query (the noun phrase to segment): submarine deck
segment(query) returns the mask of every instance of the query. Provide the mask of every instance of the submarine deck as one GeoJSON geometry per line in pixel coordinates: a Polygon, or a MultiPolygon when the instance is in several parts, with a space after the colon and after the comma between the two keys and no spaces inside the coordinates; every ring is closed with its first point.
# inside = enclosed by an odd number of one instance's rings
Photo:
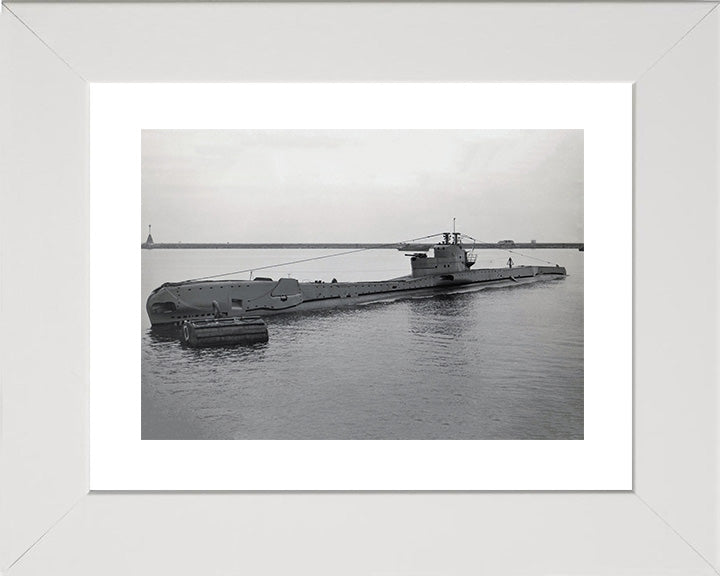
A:
{"type": "Polygon", "coordinates": [[[222,280],[206,280],[163,284],[148,297],[147,309],[152,325],[180,323],[184,320],[209,318],[219,314],[223,317],[242,317],[250,315],[272,315],[297,311],[324,309],[390,299],[403,294],[434,294],[441,291],[477,284],[510,284],[531,282],[536,280],[562,277],[566,275],[565,268],[557,266],[517,266],[519,267],[466,270],[444,274],[419,277],[406,276],[384,281],[350,282],[302,282],[287,277],[278,280],[258,279],[252,281],[222,280]]]}
{"type": "Polygon", "coordinates": [[[541,275],[566,275],[565,269],[561,267],[539,266],[518,266],[520,267],[490,269],[470,270],[445,274],[422,277],[405,276],[385,281],[318,283],[300,283],[304,303],[320,300],[342,298],[356,298],[361,296],[386,293],[391,293],[433,288],[448,287],[470,284],[529,278],[541,275]]]}

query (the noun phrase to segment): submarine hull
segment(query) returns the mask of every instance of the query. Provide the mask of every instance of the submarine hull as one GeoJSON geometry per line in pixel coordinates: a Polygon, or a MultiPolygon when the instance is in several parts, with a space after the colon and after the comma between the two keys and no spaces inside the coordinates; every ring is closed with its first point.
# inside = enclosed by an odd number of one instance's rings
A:
{"type": "Polygon", "coordinates": [[[275,281],[269,279],[247,280],[216,280],[167,283],[154,290],[147,300],[146,309],[153,326],[180,324],[185,321],[202,320],[214,318],[238,318],[337,308],[367,303],[452,292],[465,287],[482,285],[509,286],[544,280],[560,279],[566,276],[566,268],[558,266],[519,266],[510,268],[469,269],[417,277],[409,276],[382,281],[354,282],[326,282],[301,283],[294,279],[286,278],[275,281]]]}

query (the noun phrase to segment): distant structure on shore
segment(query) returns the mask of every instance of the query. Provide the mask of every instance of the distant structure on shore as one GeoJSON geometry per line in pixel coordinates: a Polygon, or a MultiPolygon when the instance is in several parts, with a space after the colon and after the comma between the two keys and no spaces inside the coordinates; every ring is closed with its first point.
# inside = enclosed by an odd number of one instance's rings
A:
{"type": "Polygon", "coordinates": [[[149,230],[147,238],[144,244],[141,245],[141,248],[144,248],[149,249],[153,247],[154,243],[151,232],[151,225],[149,225],[149,230]]]}

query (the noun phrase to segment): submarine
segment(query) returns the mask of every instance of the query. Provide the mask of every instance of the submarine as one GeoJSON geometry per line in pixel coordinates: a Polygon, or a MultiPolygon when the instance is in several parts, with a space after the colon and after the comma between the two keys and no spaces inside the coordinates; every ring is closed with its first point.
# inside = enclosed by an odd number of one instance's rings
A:
{"type": "Polygon", "coordinates": [[[302,282],[292,278],[273,279],[266,277],[257,277],[252,280],[224,279],[220,280],[208,278],[165,283],[152,291],[146,302],[146,310],[153,327],[175,325],[180,326],[185,322],[229,318],[253,318],[295,312],[338,308],[407,296],[442,294],[464,286],[485,284],[510,286],[541,281],[563,279],[567,274],[565,268],[559,265],[535,266],[514,266],[510,257],[507,266],[498,268],[474,268],[476,257],[470,248],[463,243],[459,232],[445,232],[437,244],[429,245],[426,252],[409,253],[411,271],[409,275],[387,280],[350,282],[302,282]],[[426,254],[432,249],[433,256],[426,254]]]}

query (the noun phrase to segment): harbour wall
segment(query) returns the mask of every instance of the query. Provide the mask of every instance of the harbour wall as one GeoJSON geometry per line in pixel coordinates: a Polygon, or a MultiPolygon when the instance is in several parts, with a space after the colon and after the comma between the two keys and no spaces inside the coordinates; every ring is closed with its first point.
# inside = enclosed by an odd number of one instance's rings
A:
{"type": "MultiPolygon", "coordinates": [[[[417,251],[426,251],[432,248],[433,244],[404,244],[400,243],[390,244],[366,243],[223,243],[155,243],[151,244],[143,243],[140,248],[147,249],[396,249],[410,252],[417,251]]],[[[584,251],[584,243],[520,243],[508,244],[486,243],[479,243],[475,244],[464,244],[465,249],[497,249],[502,250],[525,249],[571,249],[584,251]]]]}

